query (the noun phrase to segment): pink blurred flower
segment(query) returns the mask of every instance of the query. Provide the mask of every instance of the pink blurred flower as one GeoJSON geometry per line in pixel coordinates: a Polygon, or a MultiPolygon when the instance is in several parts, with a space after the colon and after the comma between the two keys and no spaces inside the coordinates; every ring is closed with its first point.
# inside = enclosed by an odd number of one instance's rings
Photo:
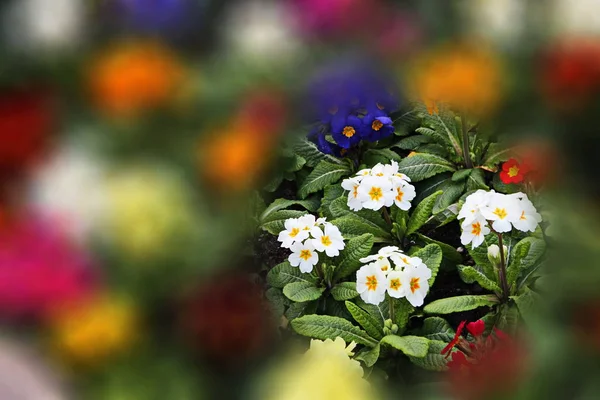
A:
{"type": "Polygon", "coordinates": [[[375,7],[381,6],[378,0],[373,0],[290,0],[292,5],[297,11],[297,15],[299,19],[298,23],[301,28],[312,34],[322,35],[326,35],[338,33],[357,33],[357,31],[362,31],[369,22],[369,18],[365,18],[366,15],[372,15],[375,7]]]}
{"type": "Polygon", "coordinates": [[[8,222],[0,228],[0,317],[8,318],[27,317],[43,317],[49,312],[68,303],[78,301],[90,294],[95,286],[95,275],[90,267],[89,259],[78,249],[71,244],[62,233],[56,230],[55,225],[48,221],[40,220],[32,215],[22,219],[8,222]]]}

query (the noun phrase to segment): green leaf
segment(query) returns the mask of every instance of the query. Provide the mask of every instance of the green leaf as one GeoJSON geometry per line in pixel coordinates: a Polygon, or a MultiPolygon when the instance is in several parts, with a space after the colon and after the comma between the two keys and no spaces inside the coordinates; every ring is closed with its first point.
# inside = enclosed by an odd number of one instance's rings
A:
{"type": "Polygon", "coordinates": [[[377,319],[354,303],[347,301],[346,300],[345,305],[352,316],[365,330],[370,336],[378,340],[380,340],[383,336],[383,322],[377,319]]]}
{"type": "Polygon", "coordinates": [[[485,182],[485,175],[483,169],[473,169],[469,176],[467,180],[466,191],[475,191],[481,189],[485,190],[489,190],[489,188],[485,182]]]}
{"type": "Polygon", "coordinates": [[[272,213],[268,216],[268,220],[262,223],[261,228],[269,233],[274,235],[278,235],[284,228],[284,224],[287,219],[292,218],[298,218],[308,213],[304,211],[292,210],[281,210],[272,213]]]}
{"type": "Polygon", "coordinates": [[[394,311],[395,309],[394,317],[394,321],[398,326],[401,333],[406,327],[408,323],[410,317],[415,309],[406,298],[397,299],[391,298],[387,301],[394,301],[394,311]]]}
{"type": "Polygon", "coordinates": [[[310,302],[300,303],[296,303],[292,302],[288,308],[285,313],[285,317],[290,321],[294,320],[294,319],[306,314],[314,314],[316,311],[318,303],[317,301],[312,301],[310,302]]]}
{"type": "Polygon", "coordinates": [[[273,221],[272,216],[278,211],[289,207],[295,205],[299,205],[312,212],[315,212],[319,207],[319,201],[317,197],[313,197],[313,198],[305,200],[290,200],[281,198],[274,201],[268,206],[260,216],[260,222],[263,223],[273,221]]]}
{"type": "Polygon", "coordinates": [[[293,155],[284,159],[282,167],[284,171],[289,172],[295,172],[300,170],[306,163],[306,159],[296,154],[291,154],[293,155]]]}
{"type": "Polygon", "coordinates": [[[462,181],[466,179],[470,175],[473,170],[471,169],[463,169],[459,170],[453,174],[451,180],[455,182],[462,181]]]}
{"type": "Polygon", "coordinates": [[[331,293],[334,299],[338,301],[343,301],[355,298],[359,295],[356,289],[356,282],[341,282],[335,286],[331,289],[331,293]]]}
{"type": "Polygon", "coordinates": [[[453,247],[447,244],[430,238],[424,235],[417,233],[417,236],[424,242],[430,244],[437,244],[441,248],[443,256],[443,261],[448,261],[455,265],[462,262],[462,255],[453,247]]]}
{"type": "Polygon", "coordinates": [[[421,358],[415,357],[409,357],[412,363],[426,370],[433,371],[445,371],[448,369],[447,364],[447,360],[444,355],[441,354],[441,352],[447,344],[445,342],[437,340],[430,340],[428,350],[426,356],[421,358]]]}
{"type": "Polygon", "coordinates": [[[469,284],[476,282],[484,288],[491,291],[496,292],[501,292],[501,290],[497,283],[488,278],[484,273],[472,266],[458,265],[459,275],[464,282],[469,284]]]}
{"type": "Polygon", "coordinates": [[[519,192],[521,190],[521,186],[517,184],[506,184],[502,182],[499,176],[501,176],[499,174],[495,174],[493,177],[492,181],[492,185],[495,190],[499,192],[507,194],[511,194],[519,192]]]}
{"type": "Polygon", "coordinates": [[[391,147],[397,147],[401,149],[408,150],[415,150],[419,146],[426,143],[428,143],[432,140],[428,136],[422,135],[413,135],[403,138],[396,143],[391,147]]]}
{"type": "Polygon", "coordinates": [[[533,320],[537,314],[537,307],[542,304],[542,299],[538,294],[528,288],[524,293],[519,296],[512,297],[516,304],[518,308],[519,312],[521,316],[525,322],[529,322],[533,320]]]}
{"type": "Polygon", "coordinates": [[[305,302],[315,300],[320,298],[325,288],[318,288],[311,282],[293,282],[286,285],[283,289],[283,294],[289,299],[296,302],[305,302]]]}
{"type": "Polygon", "coordinates": [[[313,167],[323,160],[328,161],[326,162],[342,165],[343,161],[335,157],[321,152],[316,145],[305,138],[301,138],[296,141],[293,146],[295,152],[306,160],[306,165],[313,167]]]}
{"type": "Polygon", "coordinates": [[[442,195],[438,197],[435,204],[433,208],[433,213],[436,214],[444,210],[449,206],[458,200],[464,191],[465,187],[465,183],[463,181],[459,182],[455,182],[448,180],[441,188],[440,190],[443,191],[442,195]]]}
{"type": "Polygon", "coordinates": [[[378,163],[385,164],[389,164],[393,160],[399,162],[402,160],[402,157],[392,150],[388,148],[381,149],[370,149],[365,152],[363,156],[362,160],[368,167],[372,167],[378,163]]]}
{"type": "Polygon", "coordinates": [[[369,255],[374,244],[373,235],[369,233],[350,239],[346,242],[345,248],[340,253],[339,260],[341,260],[339,265],[335,272],[335,279],[338,280],[346,277],[354,273],[362,265],[359,260],[369,255]]]}
{"type": "Polygon", "coordinates": [[[389,311],[389,305],[387,297],[380,304],[376,305],[370,304],[365,302],[360,298],[358,298],[353,302],[365,311],[379,322],[378,326],[384,327],[384,321],[390,318],[389,311]]]}
{"type": "Polygon", "coordinates": [[[271,306],[274,317],[279,318],[284,314],[285,307],[287,300],[280,289],[274,288],[270,288],[264,293],[271,306]]]}
{"type": "Polygon", "coordinates": [[[412,257],[419,257],[423,262],[431,271],[431,277],[428,281],[430,287],[432,286],[439,270],[443,255],[442,250],[440,246],[436,244],[430,244],[412,254],[412,257]]]}
{"type": "Polygon", "coordinates": [[[510,157],[512,149],[504,145],[497,143],[492,143],[488,148],[485,159],[482,164],[494,172],[498,171],[497,170],[497,164],[504,161],[507,161],[510,157]]]}
{"type": "Polygon", "coordinates": [[[442,191],[437,191],[431,195],[426,198],[418,204],[411,215],[407,225],[406,235],[409,235],[415,232],[425,224],[425,223],[432,214],[432,211],[437,198],[439,196],[442,194],[442,191]]]}
{"type": "Polygon", "coordinates": [[[323,315],[306,315],[292,321],[291,324],[293,328],[298,334],[323,340],[328,339],[335,340],[335,338],[340,337],[348,343],[355,342],[370,347],[374,347],[378,344],[376,340],[371,337],[363,330],[353,325],[348,321],[342,318],[323,315]]]}
{"type": "Polygon", "coordinates": [[[303,182],[298,191],[300,197],[304,198],[309,194],[317,192],[325,188],[326,186],[336,182],[342,177],[350,174],[351,172],[349,165],[345,164],[335,164],[325,161],[321,161],[303,182]]]}
{"type": "Polygon", "coordinates": [[[361,235],[365,233],[369,233],[373,235],[376,242],[389,242],[391,239],[391,234],[380,227],[376,224],[355,214],[347,214],[330,222],[337,226],[344,237],[349,238],[361,235]]]}
{"type": "Polygon", "coordinates": [[[425,225],[429,225],[435,227],[440,227],[445,225],[457,219],[458,211],[458,204],[454,203],[447,207],[443,210],[433,215],[426,221],[425,225]]]}
{"type": "MultiPolygon", "coordinates": [[[[473,259],[480,270],[489,279],[495,282],[497,278],[494,266],[490,262],[487,255],[487,248],[493,244],[498,244],[498,239],[496,235],[488,235],[485,239],[484,243],[479,246],[475,248],[467,248],[469,254],[473,259]]],[[[509,243],[503,243],[508,247],[509,247],[509,243]]]]}
{"type": "Polygon", "coordinates": [[[428,350],[430,341],[426,338],[417,336],[405,336],[389,335],[380,340],[382,344],[387,344],[392,347],[403,352],[405,355],[419,358],[426,357],[428,350]]]}
{"type": "Polygon", "coordinates": [[[371,348],[364,348],[356,354],[355,359],[364,363],[366,367],[372,367],[377,361],[379,357],[380,351],[380,346],[378,343],[375,347],[371,348]]]}
{"type": "Polygon", "coordinates": [[[399,172],[403,173],[410,177],[412,181],[418,182],[437,174],[449,171],[454,171],[455,167],[448,161],[441,157],[425,153],[417,153],[409,157],[403,159],[399,164],[399,172]]]}
{"type": "Polygon", "coordinates": [[[417,205],[425,198],[429,196],[437,191],[441,189],[442,185],[451,177],[451,173],[445,172],[419,182],[414,183],[415,189],[417,194],[415,198],[412,202],[413,206],[417,205]]]}
{"type": "Polygon", "coordinates": [[[267,275],[267,282],[271,287],[280,288],[284,288],[287,284],[295,282],[301,282],[313,284],[317,282],[310,274],[304,274],[296,267],[291,266],[288,261],[285,261],[272,268],[267,275]]]}
{"type": "Polygon", "coordinates": [[[426,337],[431,340],[435,340],[444,342],[448,343],[454,339],[455,332],[452,328],[447,321],[442,318],[438,317],[428,317],[423,321],[423,326],[419,332],[421,335],[426,337]]]}
{"type": "Polygon", "coordinates": [[[341,197],[346,193],[339,183],[333,185],[329,185],[325,187],[323,197],[321,201],[321,205],[318,212],[329,219],[335,218],[329,213],[329,208],[331,203],[337,199],[341,197]]]}
{"type": "Polygon", "coordinates": [[[428,304],[424,308],[424,312],[430,314],[448,314],[452,313],[472,310],[484,306],[492,306],[499,303],[499,299],[494,295],[467,295],[465,296],[460,296],[441,299],[428,304]]]}
{"type": "Polygon", "coordinates": [[[534,268],[541,260],[545,252],[546,246],[543,240],[531,237],[527,237],[516,244],[512,250],[507,270],[507,280],[509,287],[515,283],[522,272],[534,268]]]}

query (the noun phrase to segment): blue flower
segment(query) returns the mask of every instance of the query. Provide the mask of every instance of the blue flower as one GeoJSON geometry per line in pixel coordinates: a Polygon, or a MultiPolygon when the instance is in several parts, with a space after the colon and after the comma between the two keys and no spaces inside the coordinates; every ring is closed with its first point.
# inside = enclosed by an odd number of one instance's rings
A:
{"type": "Polygon", "coordinates": [[[366,128],[365,138],[372,142],[380,140],[388,137],[392,135],[394,131],[394,127],[392,124],[392,120],[382,111],[378,110],[372,112],[368,114],[363,118],[363,122],[366,128]]]}
{"type": "Polygon", "coordinates": [[[365,126],[362,121],[358,116],[352,115],[345,116],[341,115],[332,119],[331,126],[332,134],[333,138],[340,147],[347,149],[359,143],[361,139],[363,139],[366,133],[365,126]]]}
{"type": "Polygon", "coordinates": [[[326,140],[326,134],[323,130],[323,126],[320,126],[313,128],[307,137],[311,142],[315,143],[317,147],[322,153],[336,156],[337,157],[341,157],[342,152],[340,151],[343,149],[335,144],[331,143],[326,140]]]}

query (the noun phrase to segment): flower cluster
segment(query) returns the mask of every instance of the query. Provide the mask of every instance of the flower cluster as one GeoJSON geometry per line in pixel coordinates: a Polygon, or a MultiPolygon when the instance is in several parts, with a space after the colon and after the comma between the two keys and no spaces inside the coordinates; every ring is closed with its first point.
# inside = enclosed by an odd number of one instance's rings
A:
{"type": "Polygon", "coordinates": [[[336,226],[326,221],[326,218],[320,218],[316,219],[313,215],[306,215],[298,218],[287,219],[284,224],[285,229],[279,233],[278,239],[281,243],[281,247],[288,248],[292,251],[288,259],[291,265],[295,267],[299,267],[301,272],[308,273],[312,272],[313,266],[317,264],[318,260],[318,252],[325,252],[327,256],[332,257],[338,256],[340,251],[344,249],[345,245],[343,236],[336,226]]]}
{"type": "Polygon", "coordinates": [[[428,281],[432,274],[430,269],[417,257],[410,257],[404,254],[395,246],[388,246],[379,250],[378,254],[359,259],[361,263],[369,263],[357,270],[357,291],[365,302],[372,304],[379,304],[384,300],[386,291],[390,297],[398,298],[405,297],[414,307],[421,306],[429,289],[428,281]]]}
{"type": "Polygon", "coordinates": [[[332,71],[326,71],[315,80],[311,102],[316,108],[315,112],[318,122],[308,136],[309,140],[313,141],[323,153],[341,156],[350,148],[356,145],[362,140],[373,142],[392,136],[394,129],[389,113],[398,108],[398,101],[393,93],[387,89],[387,83],[366,68],[349,67],[339,68],[339,66],[332,71]]]}
{"type": "Polygon", "coordinates": [[[374,210],[378,210],[382,207],[388,207],[394,204],[402,210],[408,210],[411,206],[410,202],[416,195],[414,186],[410,184],[410,177],[398,172],[398,163],[392,160],[390,164],[383,165],[379,163],[372,168],[359,171],[355,177],[345,179],[342,183],[342,187],[350,192],[348,196],[348,207],[352,210],[357,211],[364,208],[374,210]]]}
{"type": "Polygon", "coordinates": [[[499,233],[509,232],[513,228],[525,232],[534,232],[542,218],[525,193],[517,193],[508,195],[491,191],[478,190],[466,198],[465,202],[458,215],[458,219],[462,219],[462,228],[461,243],[465,245],[471,243],[473,248],[478,247],[485,240],[485,236],[493,230],[499,233]]]}

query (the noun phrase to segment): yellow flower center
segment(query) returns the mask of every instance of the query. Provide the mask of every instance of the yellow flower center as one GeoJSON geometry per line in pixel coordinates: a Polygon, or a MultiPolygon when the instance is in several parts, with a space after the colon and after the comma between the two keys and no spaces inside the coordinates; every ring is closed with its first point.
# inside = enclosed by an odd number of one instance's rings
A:
{"type": "Polygon", "coordinates": [[[508,173],[509,177],[514,177],[518,175],[519,173],[519,168],[516,166],[512,166],[511,168],[510,166],[508,173]]]}
{"type": "Polygon", "coordinates": [[[383,127],[383,123],[377,119],[373,121],[372,125],[372,129],[376,131],[378,131],[383,127]]]}
{"type": "Polygon", "coordinates": [[[360,186],[356,185],[353,188],[353,193],[352,193],[354,198],[356,198],[358,195],[358,187],[360,186]]]}
{"type": "Polygon", "coordinates": [[[481,226],[479,222],[472,224],[472,234],[479,236],[481,233],[481,226]]]}
{"type": "Polygon", "coordinates": [[[305,260],[306,261],[311,258],[312,254],[312,253],[310,250],[306,249],[302,250],[301,251],[299,257],[305,260]]]}
{"type": "Polygon", "coordinates": [[[400,279],[396,278],[398,279],[391,279],[390,282],[390,288],[394,290],[398,290],[401,286],[401,284],[400,279]]]}
{"type": "Polygon", "coordinates": [[[384,272],[388,270],[389,266],[390,265],[385,265],[381,267],[381,271],[385,271],[384,272]]]}
{"type": "Polygon", "coordinates": [[[507,217],[508,213],[507,215],[506,209],[504,209],[496,208],[493,213],[494,214],[498,216],[501,220],[507,217]]]}
{"type": "Polygon", "coordinates": [[[420,278],[412,278],[410,282],[410,289],[412,293],[413,293],[420,288],[420,278]]]}
{"type": "Polygon", "coordinates": [[[329,237],[330,236],[322,236],[321,239],[321,243],[325,246],[327,247],[331,245],[332,243],[332,242],[329,237]]]}
{"type": "Polygon", "coordinates": [[[351,126],[347,126],[345,127],[344,128],[342,134],[347,137],[349,138],[354,136],[356,132],[354,128],[351,126]]]}
{"type": "Polygon", "coordinates": [[[520,220],[526,220],[527,218],[526,219],[525,214],[524,210],[523,210],[520,217],[520,220]]]}
{"type": "Polygon", "coordinates": [[[369,195],[372,201],[379,201],[383,196],[383,192],[381,188],[379,187],[372,187],[370,191],[369,190],[369,195]]]}
{"type": "Polygon", "coordinates": [[[369,291],[375,291],[377,288],[378,283],[377,279],[375,275],[371,275],[373,276],[367,276],[366,279],[366,285],[369,291]]]}
{"type": "Polygon", "coordinates": [[[289,236],[293,238],[297,236],[299,234],[300,230],[299,228],[293,228],[290,233],[289,236]]]}
{"type": "Polygon", "coordinates": [[[398,201],[402,201],[403,196],[404,194],[399,186],[397,189],[397,193],[396,200],[398,201]]]}

